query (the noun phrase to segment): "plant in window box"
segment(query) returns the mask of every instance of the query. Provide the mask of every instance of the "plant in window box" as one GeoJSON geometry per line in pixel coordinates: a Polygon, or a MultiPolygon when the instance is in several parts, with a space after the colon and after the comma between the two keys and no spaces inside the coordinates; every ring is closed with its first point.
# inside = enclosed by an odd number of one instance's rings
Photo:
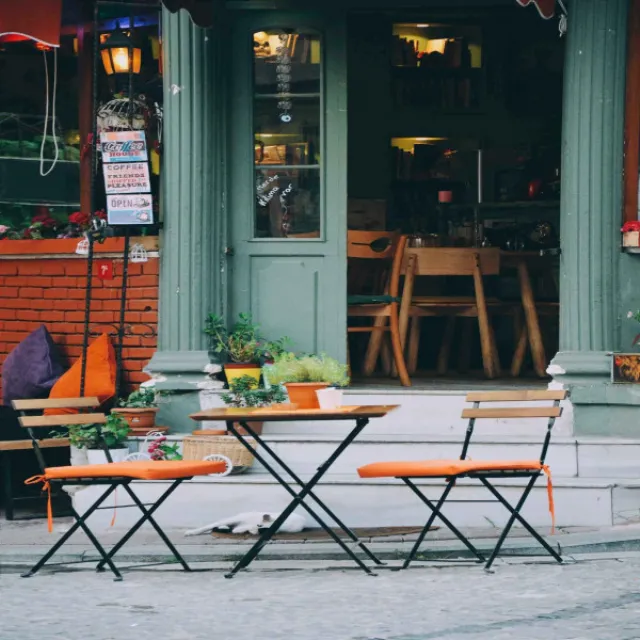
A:
{"type": "Polygon", "coordinates": [[[268,373],[269,382],[273,385],[284,385],[287,391],[290,402],[300,408],[320,408],[317,392],[328,387],[344,388],[349,384],[348,367],[325,355],[307,355],[297,356],[293,353],[283,353],[270,367],[268,373]]]}
{"type": "Polygon", "coordinates": [[[623,247],[640,247],[640,220],[636,221],[625,222],[621,230],[623,235],[623,247]]]}
{"type": "Polygon", "coordinates": [[[158,410],[158,404],[161,393],[155,390],[154,386],[146,386],[134,391],[125,399],[121,399],[118,404],[118,407],[113,409],[112,412],[121,416],[129,425],[132,434],[148,433],[149,431],[156,430],[155,425],[155,421],[158,410]]]}
{"type": "MultiPolygon", "coordinates": [[[[613,383],[632,383],[636,384],[640,383],[640,353],[614,353],[612,356],[612,361],[611,378],[613,383]]],[[[628,311],[627,318],[640,324],[640,311],[628,311]]],[[[632,346],[635,347],[640,343],[640,333],[632,340],[632,346]]]]}
{"type": "Polygon", "coordinates": [[[260,363],[263,356],[262,339],[258,325],[253,322],[251,314],[241,313],[236,323],[228,330],[222,317],[216,314],[209,314],[206,320],[204,332],[209,338],[211,354],[219,359],[225,359],[229,362],[224,364],[225,374],[229,385],[239,378],[245,376],[250,376],[258,383],[260,379],[260,363]]]}
{"type": "MultiPolygon", "coordinates": [[[[230,385],[230,391],[222,394],[221,398],[226,405],[233,408],[247,408],[264,407],[284,403],[288,398],[280,386],[272,386],[268,388],[260,387],[253,376],[243,376],[234,380],[230,385]]],[[[257,433],[261,435],[263,422],[249,422],[250,426],[257,433]]],[[[243,428],[239,428],[240,433],[244,432],[243,428]]]]}
{"type": "Polygon", "coordinates": [[[71,446],[79,450],[86,450],[88,464],[101,464],[109,462],[103,449],[102,440],[106,443],[113,462],[123,461],[129,453],[129,449],[125,445],[129,432],[129,424],[120,416],[113,413],[107,416],[105,425],[69,425],[67,434],[59,432],[50,434],[55,438],[68,438],[71,446]]]}

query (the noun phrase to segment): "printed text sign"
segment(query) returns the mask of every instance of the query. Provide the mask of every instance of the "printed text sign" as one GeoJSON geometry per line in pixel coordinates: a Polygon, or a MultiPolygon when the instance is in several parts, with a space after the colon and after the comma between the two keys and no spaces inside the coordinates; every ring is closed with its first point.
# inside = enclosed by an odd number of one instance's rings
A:
{"type": "Polygon", "coordinates": [[[153,224],[152,196],[148,194],[135,194],[131,195],[123,194],[117,195],[107,195],[107,201],[108,223],[111,225],[136,225],[153,224]]]}
{"type": "Polygon", "coordinates": [[[148,159],[144,132],[140,131],[123,131],[119,132],[101,132],[100,139],[103,163],[130,162],[147,162],[148,159]]]}
{"type": "Polygon", "coordinates": [[[103,166],[106,194],[149,193],[151,190],[148,165],[146,162],[122,163],[114,162],[116,163],[104,163],[103,166]]]}

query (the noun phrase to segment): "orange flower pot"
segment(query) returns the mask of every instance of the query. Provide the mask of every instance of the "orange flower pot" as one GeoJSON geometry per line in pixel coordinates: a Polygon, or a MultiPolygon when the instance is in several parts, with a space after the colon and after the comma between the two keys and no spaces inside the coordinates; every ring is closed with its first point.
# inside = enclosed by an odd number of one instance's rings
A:
{"type": "Polygon", "coordinates": [[[284,383],[291,403],[295,405],[300,409],[320,409],[319,402],[316,393],[317,390],[327,388],[329,383],[312,382],[314,383],[284,383]]]}

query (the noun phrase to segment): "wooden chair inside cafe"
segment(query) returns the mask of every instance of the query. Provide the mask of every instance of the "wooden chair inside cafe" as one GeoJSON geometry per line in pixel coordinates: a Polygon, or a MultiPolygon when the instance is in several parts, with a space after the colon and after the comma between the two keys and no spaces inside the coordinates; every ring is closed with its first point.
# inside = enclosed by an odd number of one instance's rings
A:
{"type": "Polygon", "coordinates": [[[373,371],[382,348],[385,335],[390,335],[393,363],[403,386],[411,386],[404,358],[404,353],[400,333],[399,309],[401,300],[399,290],[402,259],[407,238],[394,232],[348,231],[348,260],[348,334],[363,333],[371,334],[363,364],[363,374],[370,375],[373,371]],[[372,323],[352,322],[356,319],[370,319],[372,323]]]}
{"type": "Polygon", "coordinates": [[[417,364],[420,338],[420,322],[423,317],[445,317],[445,331],[440,346],[438,358],[438,373],[445,374],[455,330],[456,320],[460,318],[476,318],[478,323],[483,367],[486,377],[491,379],[500,376],[500,363],[490,313],[503,310],[504,305],[495,299],[487,299],[485,294],[484,277],[498,275],[500,270],[500,250],[496,248],[415,248],[407,247],[404,252],[401,274],[405,276],[402,307],[400,312],[401,324],[401,340],[404,345],[409,330],[407,363],[409,372],[415,372],[417,364]],[[417,277],[440,277],[459,276],[472,278],[474,295],[470,296],[413,296],[417,277]]]}

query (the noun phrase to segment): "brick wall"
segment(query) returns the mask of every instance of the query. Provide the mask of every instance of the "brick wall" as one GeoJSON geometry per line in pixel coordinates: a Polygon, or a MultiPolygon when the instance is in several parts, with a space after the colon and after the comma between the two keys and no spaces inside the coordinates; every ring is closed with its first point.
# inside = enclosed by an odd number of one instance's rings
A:
{"type": "MultiPolygon", "coordinates": [[[[37,254],[23,255],[4,255],[0,246],[0,366],[12,348],[33,330],[44,324],[61,350],[67,365],[71,364],[81,355],[83,331],[87,266],[86,258],[69,253],[43,256],[37,254]]],[[[159,263],[157,255],[152,253],[146,263],[130,263],[125,321],[135,335],[125,337],[123,355],[124,383],[128,389],[149,378],[142,370],[152,356],[157,345],[158,275],[159,263]]],[[[115,333],[119,317],[123,262],[117,254],[105,253],[97,258],[112,262],[114,279],[110,280],[93,279],[93,299],[91,305],[91,332],[115,333]]],[[[24,241],[2,241],[16,246],[24,241]]],[[[116,346],[117,338],[112,335],[112,344],[116,346]]]]}

